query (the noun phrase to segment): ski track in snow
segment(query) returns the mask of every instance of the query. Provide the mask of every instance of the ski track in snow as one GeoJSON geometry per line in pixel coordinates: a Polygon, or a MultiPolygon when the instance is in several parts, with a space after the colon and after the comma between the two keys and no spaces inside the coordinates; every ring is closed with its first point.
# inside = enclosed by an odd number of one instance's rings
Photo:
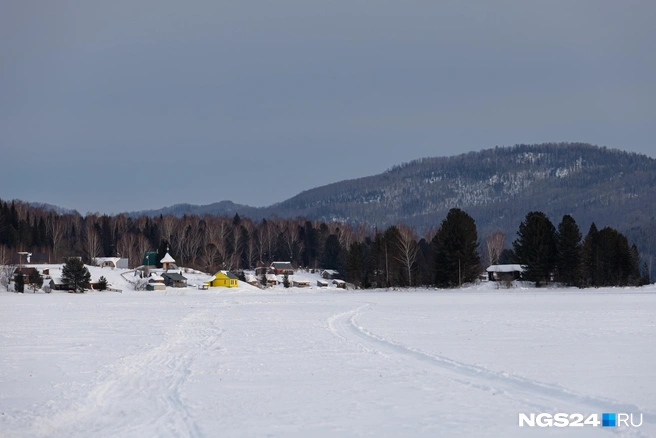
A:
{"type": "Polygon", "coordinates": [[[35,425],[37,436],[91,436],[133,437],[138,436],[180,437],[198,437],[202,435],[181,394],[181,389],[191,373],[190,368],[196,356],[210,350],[220,349],[217,344],[222,332],[210,317],[210,309],[192,313],[183,318],[178,325],[168,331],[162,344],[136,355],[125,357],[116,364],[109,366],[90,389],[85,401],[55,414],[52,418],[39,419],[35,425]],[[123,406],[122,412],[117,416],[115,406],[123,406]],[[143,418],[149,418],[148,422],[143,422],[143,418]],[[134,415],[135,411],[144,415],[134,415]]]}
{"type": "MultiPolygon", "coordinates": [[[[329,331],[345,342],[355,343],[366,352],[380,354],[399,361],[403,364],[422,369],[438,368],[443,372],[451,374],[451,379],[461,384],[494,394],[499,394],[517,400],[542,412],[552,412],[554,406],[563,402],[578,408],[578,412],[600,413],[605,412],[643,412],[644,423],[654,424],[655,414],[643,410],[632,404],[628,404],[605,398],[579,394],[557,385],[550,384],[504,372],[499,372],[475,365],[461,362],[444,356],[431,354],[375,334],[358,323],[358,317],[365,311],[369,311],[374,308],[375,303],[365,303],[357,308],[331,316],[327,321],[329,331]]],[[[624,437],[650,437],[637,429],[627,429],[609,428],[602,430],[624,437]]]]}

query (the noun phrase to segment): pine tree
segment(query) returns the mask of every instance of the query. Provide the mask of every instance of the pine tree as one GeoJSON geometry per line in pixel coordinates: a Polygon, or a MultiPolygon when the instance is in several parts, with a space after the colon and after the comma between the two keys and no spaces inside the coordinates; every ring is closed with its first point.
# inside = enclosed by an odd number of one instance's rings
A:
{"type": "Polygon", "coordinates": [[[28,277],[29,279],[29,284],[28,286],[33,292],[34,293],[43,286],[43,282],[44,282],[43,276],[39,273],[37,269],[33,269],[35,270],[31,271],[28,277]]]}
{"type": "Polygon", "coordinates": [[[555,228],[551,222],[543,212],[531,212],[527,214],[525,221],[520,224],[517,240],[513,241],[513,247],[519,263],[524,267],[523,278],[536,283],[536,287],[540,286],[542,281],[548,283],[556,265],[556,260],[557,252],[555,234],[555,228]]]}
{"type": "Polygon", "coordinates": [[[556,266],[557,270],[558,280],[569,286],[580,284],[580,275],[581,249],[580,244],[582,236],[574,219],[569,215],[565,215],[558,227],[558,231],[556,235],[557,259],[556,266]]]}
{"type": "Polygon", "coordinates": [[[582,245],[582,265],[582,286],[599,286],[599,250],[598,237],[599,233],[594,221],[590,227],[588,233],[585,238],[582,245]]]}
{"type": "Polygon", "coordinates": [[[478,253],[478,235],[474,219],[462,210],[455,208],[450,210],[432,241],[435,254],[435,281],[438,287],[455,287],[476,280],[480,271],[480,257],[478,253]]]}
{"type": "Polygon", "coordinates": [[[288,274],[286,272],[283,276],[283,284],[284,288],[288,288],[290,287],[290,283],[288,274]]]}
{"type": "Polygon", "coordinates": [[[357,287],[362,287],[363,281],[364,264],[362,246],[359,242],[354,242],[350,245],[345,271],[345,275],[346,281],[352,283],[357,287]]]}
{"type": "Polygon", "coordinates": [[[16,274],[14,279],[15,283],[14,288],[15,292],[20,293],[24,293],[24,276],[22,272],[18,271],[16,274]]]}
{"type": "Polygon", "coordinates": [[[62,269],[62,281],[67,284],[69,289],[82,292],[89,287],[90,278],[90,274],[87,268],[79,258],[69,258],[64,265],[62,269]]]}
{"type": "Polygon", "coordinates": [[[103,276],[101,276],[97,284],[97,288],[99,291],[103,291],[107,289],[108,285],[108,283],[105,277],[103,276]]]}

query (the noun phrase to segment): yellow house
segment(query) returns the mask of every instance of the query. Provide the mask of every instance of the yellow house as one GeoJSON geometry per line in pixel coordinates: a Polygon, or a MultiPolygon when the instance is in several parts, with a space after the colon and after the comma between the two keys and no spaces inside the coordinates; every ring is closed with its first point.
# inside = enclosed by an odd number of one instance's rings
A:
{"type": "Polygon", "coordinates": [[[212,287],[227,287],[232,288],[238,286],[238,277],[231,273],[226,271],[220,271],[206,281],[203,283],[212,287]]]}

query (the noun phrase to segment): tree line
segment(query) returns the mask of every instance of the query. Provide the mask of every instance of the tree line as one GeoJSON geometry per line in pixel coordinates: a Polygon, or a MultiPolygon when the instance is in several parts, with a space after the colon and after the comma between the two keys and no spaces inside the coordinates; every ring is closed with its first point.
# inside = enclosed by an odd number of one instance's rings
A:
{"type": "Polygon", "coordinates": [[[646,277],[635,245],[630,246],[625,236],[610,227],[597,231],[594,225],[583,240],[573,218],[566,216],[556,229],[542,212],[530,212],[522,223],[511,249],[505,247],[505,235],[498,231],[480,240],[474,219],[461,209],[452,208],[441,223],[419,235],[410,226],[398,224],[382,229],[363,225],[353,226],[345,223],[271,217],[257,221],[238,216],[196,215],[177,217],[168,214],[155,217],[66,213],[60,214],[17,201],[0,201],[0,265],[14,263],[17,251],[28,251],[45,256],[50,263],[60,263],[68,257],[81,257],[88,264],[98,257],[119,256],[129,258],[130,267],[140,266],[146,251],[157,250],[162,257],[168,250],[180,265],[212,273],[222,269],[234,272],[268,265],[273,261],[291,261],[294,266],[310,269],[333,269],[341,273],[343,279],[361,288],[419,286],[456,287],[476,280],[488,263],[508,262],[526,265],[525,278],[539,285],[555,281],[582,287],[645,283],[646,277]]]}

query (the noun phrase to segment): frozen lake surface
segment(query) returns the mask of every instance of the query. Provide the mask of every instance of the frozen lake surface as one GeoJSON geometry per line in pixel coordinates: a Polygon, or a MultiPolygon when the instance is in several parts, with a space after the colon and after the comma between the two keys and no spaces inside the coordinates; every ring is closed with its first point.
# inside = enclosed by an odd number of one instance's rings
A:
{"type": "Polygon", "coordinates": [[[227,291],[186,291],[67,294],[0,293],[0,437],[144,437],[289,436],[300,437],[345,436],[465,436],[469,437],[532,436],[656,436],[656,289],[652,286],[640,289],[560,290],[498,290],[482,287],[460,291],[301,292],[271,293],[242,289],[227,291]],[[642,413],[645,419],[641,428],[518,428],[518,413],[591,413],[613,412],[642,413]]]}

